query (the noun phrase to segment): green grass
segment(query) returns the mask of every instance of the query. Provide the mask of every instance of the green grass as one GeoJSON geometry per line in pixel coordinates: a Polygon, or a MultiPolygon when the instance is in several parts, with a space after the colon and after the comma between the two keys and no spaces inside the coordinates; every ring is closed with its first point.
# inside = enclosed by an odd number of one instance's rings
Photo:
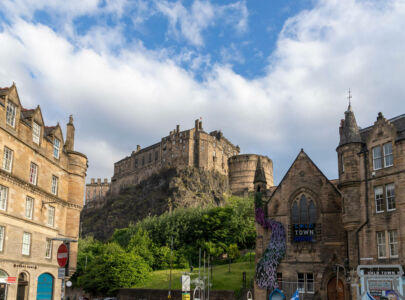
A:
{"type": "MultiPolygon", "coordinates": [[[[228,264],[223,265],[213,266],[213,273],[212,271],[213,282],[210,274],[210,280],[212,283],[212,289],[217,290],[231,290],[238,291],[243,285],[242,273],[246,272],[247,283],[254,277],[254,261],[250,262],[239,262],[231,264],[231,270],[230,274],[228,264]]],[[[144,284],[135,286],[133,287],[140,288],[168,289],[169,286],[170,270],[160,270],[152,272],[149,279],[144,284]]],[[[185,272],[189,272],[189,269],[172,270],[172,289],[181,289],[180,277],[185,272]]],[[[191,275],[191,280],[192,280],[198,277],[198,268],[194,268],[193,272],[191,275]]],[[[193,283],[191,288],[194,288],[193,283]]],[[[201,268],[201,274],[203,271],[201,268]]]]}

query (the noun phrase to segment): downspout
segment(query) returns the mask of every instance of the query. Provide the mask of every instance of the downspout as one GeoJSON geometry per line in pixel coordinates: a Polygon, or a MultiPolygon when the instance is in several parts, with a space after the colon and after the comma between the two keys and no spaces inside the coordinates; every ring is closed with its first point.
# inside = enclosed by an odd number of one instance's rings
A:
{"type": "Polygon", "coordinates": [[[364,165],[365,185],[365,209],[366,219],[364,223],[363,223],[357,228],[356,233],[357,250],[358,254],[358,265],[360,265],[360,253],[359,234],[360,230],[367,224],[368,224],[369,218],[368,210],[369,202],[368,183],[368,160],[367,158],[368,150],[364,150],[366,151],[363,151],[364,155],[364,165]]]}

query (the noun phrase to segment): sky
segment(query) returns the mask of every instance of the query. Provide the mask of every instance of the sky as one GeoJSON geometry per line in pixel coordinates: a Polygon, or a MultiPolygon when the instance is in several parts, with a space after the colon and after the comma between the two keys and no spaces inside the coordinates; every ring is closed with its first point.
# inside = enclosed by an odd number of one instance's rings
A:
{"type": "Polygon", "coordinates": [[[348,105],[348,89],[352,90],[352,106],[360,127],[372,126],[380,110],[387,119],[405,113],[405,0],[374,1],[368,0],[239,0],[220,1],[200,0],[1,0],[0,7],[0,88],[16,84],[22,104],[26,109],[40,105],[47,126],[55,125],[59,121],[64,131],[69,115],[73,115],[76,130],[75,149],[87,155],[90,163],[86,178],[112,178],[113,163],[129,155],[138,145],[145,147],[159,141],[179,124],[182,130],[192,128],[195,120],[202,117],[204,131],[221,130],[231,142],[240,146],[242,153],[255,153],[266,155],[273,160],[275,185],[279,183],[302,147],[329,179],[337,178],[337,149],[339,124],[348,105]]]}

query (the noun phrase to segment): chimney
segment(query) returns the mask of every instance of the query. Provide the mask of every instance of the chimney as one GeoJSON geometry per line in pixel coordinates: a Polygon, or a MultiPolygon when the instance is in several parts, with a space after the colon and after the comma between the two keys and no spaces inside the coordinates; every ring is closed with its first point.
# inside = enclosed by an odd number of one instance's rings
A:
{"type": "Polygon", "coordinates": [[[106,184],[108,183],[108,179],[106,177],[104,180],[105,185],[106,184]]]}
{"type": "Polygon", "coordinates": [[[101,178],[98,178],[97,181],[98,184],[101,184],[101,178]]]}
{"type": "Polygon", "coordinates": [[[137,145],[136,151],[140,151],[141,150],[141,146],[139,145],[137,145]]]}
{"type": "Polygon", "coordinates": [[[197,120],[199,119],[195,120],[195,130],[198,131],[199,129],[199,120],[197,120]]]}
{"type": "Polygon", "coordinates": [[[201,130],[203,130],[202,125],[202,121],[199,121],[199,130],[203,131],[201,130]]]}
{"type": "Polygon", "coordinates": [[[176,132],[179,133],[180,129],[180,125],[176,125],[176,132]]]}
{"type": "Polygon", "coordinates": [[[73,124],[73,118],[71,114],[69,117],[69,123],[67,123],[66,138],[65,144],[66,150],[73,151],[74,149],[74,142],[75,128],[73,124]]]}
{"type": "Polygon", "coordinates": [[[93,178],[91,178],[91,184],[94,184],[95,183],[95,179],[93,178]]]}

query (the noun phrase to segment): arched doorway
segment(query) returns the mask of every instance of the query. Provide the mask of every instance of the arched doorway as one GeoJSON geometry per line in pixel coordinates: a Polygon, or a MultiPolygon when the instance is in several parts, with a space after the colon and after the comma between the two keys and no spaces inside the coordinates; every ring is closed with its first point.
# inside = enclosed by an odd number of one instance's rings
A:
{"type": "Polygon", "coordinates": [[[53,283],[54,279],[52,275],[48,273],[43,273],[38,277],[37,296],[36,300],[52,300],[53,298],[53,283]]]}
{"type": "Polygon", "coordinates": [[[336,277],[333,277],[328,283],[327,288],[327,292],[328,300],[345,300],[344,283],[339,279],[337,283],[337,281],[336,277]]]}
{"type": "Polygon", "coordinates": [[[0,300],[6,300],[7,298],[7,286],[6,282],[8,277],[7,273],[2,270],[0,270],[0,300]]]}
{"type": "Polygon", "coordinates": [[[27,274],[22,272],[22,273],[19,274],[18,279],[17,295],[16,300],[27,300],[28,298],[28,278],[27,274]]]}

